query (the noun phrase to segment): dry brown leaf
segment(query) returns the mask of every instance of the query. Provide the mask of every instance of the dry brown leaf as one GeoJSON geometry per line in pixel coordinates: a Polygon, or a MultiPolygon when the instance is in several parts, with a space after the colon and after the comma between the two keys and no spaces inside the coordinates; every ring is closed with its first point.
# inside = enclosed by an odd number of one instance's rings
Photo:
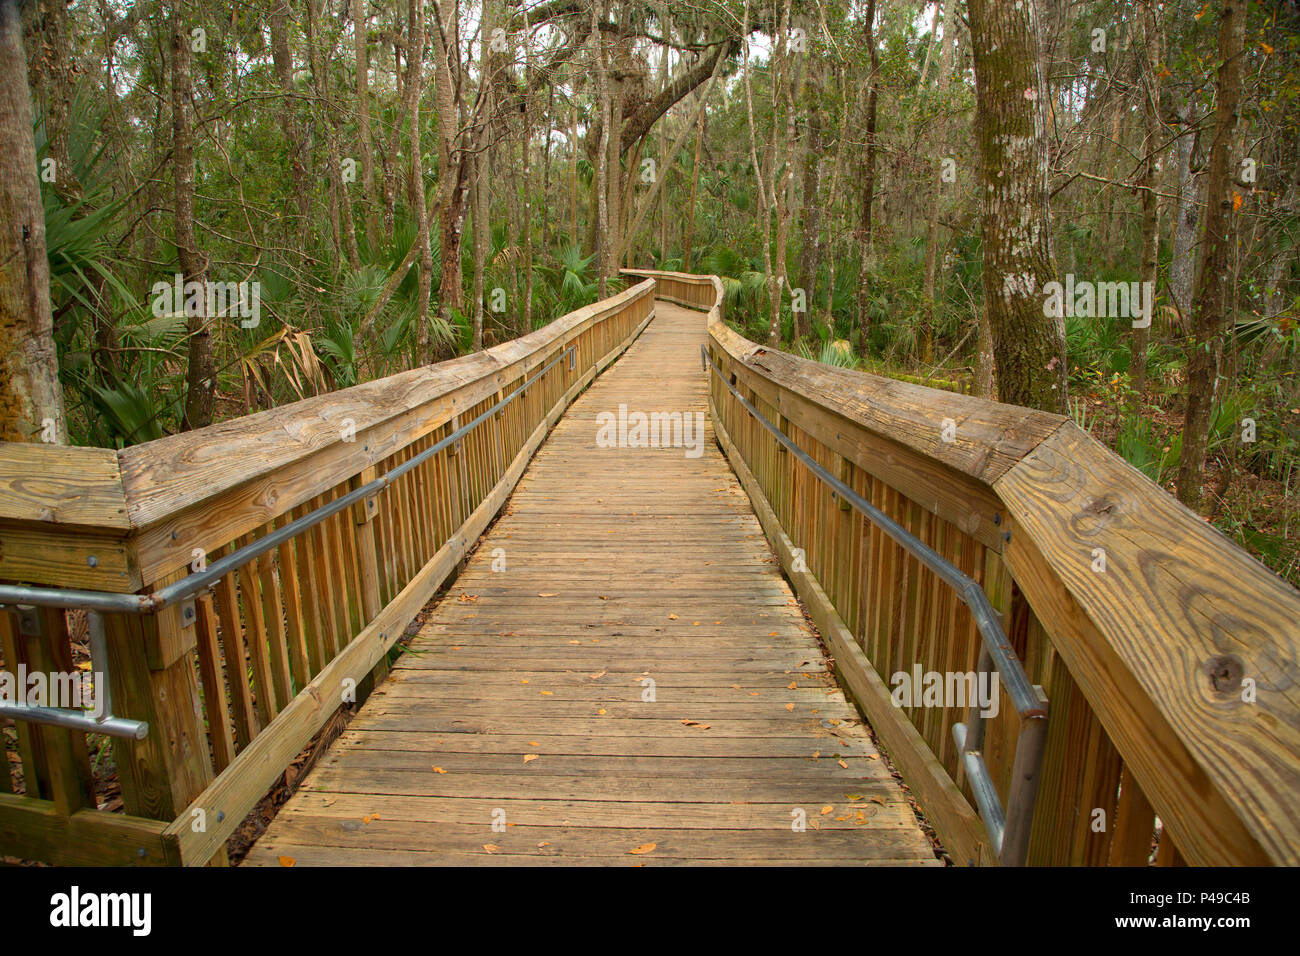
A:
{"type": "Polygon", "coordinates": [[[559,592],[538,592],[538,596],[546,598],[557,596],[559,592]]]}
{"type": "Polygon", "coordinates": [[[538,693],[547,696],[554,696],[552,691],[543,690],[538,693]]]}
{"type": "Polygon", "coordinates": [[[820,811],[821,815],[825,815],[830,814],[833,810],[833,805],[826,805],[820,811]]]}
{"type": "Polygon", "coordinates": [[[655,850],[658,845],[655,843],[647,843],[634,848],[629,851],[629,854],[636,855],[649,853],[655,850]]]}
{"type": "Polygon", "coordinates": [[[493,844],[483,844],[482,846],[485,851],[490,854],[494,854],[500,850],[499,845],[493,844]]]}
{"type": "Polygon", "coordinates": [[[795,681],[791,681],[787,686],[788,689],[797,689],[797,684],[795,681]]]}
{"type": "Polygon", "coordinates": [[[445,769],[439,766],[433,766],[433,771],[440,774],[446,774],[447,772],[445,769]]]}
{"type": "Polygon", "coordinates": [[[290,856],[278,856],[278,862],[281,867],[292,867],[296,866],[296,859],[290,856]]]}
{"type": "Polygon", "coordinates": [[[535,754],[524,754],[522,762],[526,764],[531,761],[538,759],[539,755],[535,754]]]}
{"type": "Polygon", "coordinates": [[[785,709],[790,712],[793,712],[795,706],[792,702],[785,705],[785,709]]]}
{"type": "Polygon", "coordinates": [[[602,708],[601,708],[597,710],[598,715],[605,715],[606,713],[606,709],[602,708]]]}

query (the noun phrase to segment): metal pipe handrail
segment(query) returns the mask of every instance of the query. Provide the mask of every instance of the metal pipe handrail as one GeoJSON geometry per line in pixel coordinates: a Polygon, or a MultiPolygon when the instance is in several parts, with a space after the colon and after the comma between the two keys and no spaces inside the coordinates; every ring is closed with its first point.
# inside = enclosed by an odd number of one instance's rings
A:
{"type": "Polygon", "coordinates": [[[1001,863],[1018,865],[1024,862],[1046,735],[1047,700],[1039,686],[1031,684],[988,597],[978,583],[820,465],[741,395],[709,354],[707,344],[701,344],[702,366],[711,367],[723,384],[741,404],[788,451],[843,499],[949,585],[970,611],[982,638],[982,651],[976,673],[982,675],[990,666],[998,671],[1022,725],[1015,758],[1009,806],[1005,814],[982,756],[984,720],[977,702],[969,708],[967,724],[955,724],[954,733],[984,824],[1001,863]]]}
{"type": "Polygon", "coordinates": [[[210,586],[222,577],[354,504],[377,493],[442,450],[457,442],[520,395],[565,356],[576,351],[576,345],[569,345],[509,395],[429,448],[363,486],[312,510],[295,520],[211,563],[202,571],[187,576],[150,594],[126,592],[104,592],[65,588],[53,588],[0,584],[0,605],[30,605],[81,609],[121,613],[154,613],[189,597],[210,586]]]}

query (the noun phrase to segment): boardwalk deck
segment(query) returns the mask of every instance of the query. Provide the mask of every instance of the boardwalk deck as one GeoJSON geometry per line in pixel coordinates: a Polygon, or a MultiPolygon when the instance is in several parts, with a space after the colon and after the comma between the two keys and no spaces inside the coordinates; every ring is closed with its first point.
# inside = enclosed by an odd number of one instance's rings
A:
{"type": "Polygon", "coordinates": [[[501,518],[404,656],[248,855],[249,865],[312,864],[752,864],[881,863],[925,865],[937,862],[899,784],[888,772],[855,712],[835,685],[821,650],[781,574],[742,489],[712,441],[698,351],[705,333],[702,315],[661,301],[655,319],[624,356],[576,402],[536,457],[501,518]],[[702,412],[706,439],[699,458],[680,448],[597,448],[598,414],[627,410],[702,412]],[[800,810],[807,816],[806,832],[791,828],[800,810]]]}

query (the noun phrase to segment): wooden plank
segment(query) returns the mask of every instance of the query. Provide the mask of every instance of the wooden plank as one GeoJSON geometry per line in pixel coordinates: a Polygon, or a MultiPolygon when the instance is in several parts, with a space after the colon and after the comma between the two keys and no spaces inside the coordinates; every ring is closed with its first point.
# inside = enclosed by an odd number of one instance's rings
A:
{"type": "Polygon", "coordinates": [[[48,444],[0,442],[0,522],[57,526],[71,530],[89,531],[115,529],[124,533],[131,528],[117,454],[115,450],[48,444]]]}
{"type": "MultiPolygon", "coordinates": [[[[235,747],[219,643],[217,616],[211,595],[205,593],[198,596],[196,604],[197,651],[204,709],[207,720],[208,737],[211,744],[214,767],[219,774],[234,758],[235,747]]],[[[241,677],[237,661],[236,678],[241,677]]]]}
{"type": "Polygon", "coordinates": [[[52,802],[0,793],[0,843],[7,855],[42,861],[57,866],[147,866],[174,865],[180,858],[162,835],[166,825],[160,821],[90,809],[81,809],[69,815],[60,812],[52,802]]]}
{"type": "Polygon", "coordinates": [[[1270,677],[1300,664],[1300,594],[1125,463],[1069,423],[996,484],[1014,520],[1006,558],[1037,614],[1135,776],[1190,863],[1300,862],[1300,686],[1270,677]],[[1255,680],[1255,700],[1247,701],[1239,684],[1243,677],[1255,680]],[[1092,571],[1096,548],[1106,552],[1106,573],[1092,571]]]}
{"type": "Polygon", "coordinates": [[[45,524],[18,525],[10,521],[0,521],[0,579],[42,586],[65,587],[102,591],[135,591],[143,587],[143,580],[128,547],[128,539],[122,534],[104,534],[45,524]]]}

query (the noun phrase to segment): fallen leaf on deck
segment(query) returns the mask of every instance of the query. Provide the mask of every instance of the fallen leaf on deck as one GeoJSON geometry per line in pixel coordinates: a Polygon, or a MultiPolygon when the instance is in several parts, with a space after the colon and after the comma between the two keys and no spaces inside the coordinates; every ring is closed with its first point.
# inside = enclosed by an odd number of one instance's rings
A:
{"type": "Polygon", "coordinates": [[[557,596],[559,592],[539,592],[538,595],[540,597],[550,597],[557,596]]]}
{"type": "Polygon", "coordinates": [[[535,754],[527,754],[523,756],[523,763],[527,763],[538,758],[539,755],[535,754]]]}
{"type": "Polygon", "coordinates": [[[288,856],[279,856],[278,860],[281,867],[293,867],[297,864],[295,858],[288,856]]]}
{"type": "Polygon", "coordinates": [[[628,853],[636,855],[649,853],[655,850],[658,844],[654,843],[647,843],[630,850],[628,853]]]}
{"type": "Polygon", "coordinates": [[[840,766],[845,769],[848,769],[848,765],[845,761],[841,759],[841,760],[837,761],[840,766]]]}
{"type": "Polygon", "coordinates": [[[694,727],[700,729],[709,729],[711,725],[688,719],[681,719],[681,723],[685,726],[690,727],[694,727]]]}
{"type": "Polygon", "coordinates": [[[830,814],[833,810],[833,805],[826,805],[820,811],[821,815],[825,815],[830,814]]]}
{"type": "Polygon", "coordinates": [[[433,771],[440,774],[445,774],[448,772],[444,768],[437,766],[433,766],[433,771]]]}
{"type": "Polygon", "coordinates": [[[490,854],[494,854],[500,850],[499,845],[493,844],[483,844],[482,846],[485,851],[490,854]]]}
{"type": "Polygon", "coordinates": [[[793,712],[794,708],[794,703],[789,703],[785,705],[785,709],[790,712],[793,712]]]}

